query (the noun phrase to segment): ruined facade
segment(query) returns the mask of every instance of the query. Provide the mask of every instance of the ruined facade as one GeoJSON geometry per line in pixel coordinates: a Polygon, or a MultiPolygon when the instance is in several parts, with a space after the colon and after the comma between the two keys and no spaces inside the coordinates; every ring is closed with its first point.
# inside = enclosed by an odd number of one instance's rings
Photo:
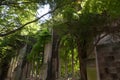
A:
{"type": "Polygon", "coordinates": [[[96,49],[97,53],[97,59],[98,69],[99,73],[98,71],[99,75],[99,80],[120,80],[120,42],[111,42],[109,43],[103,44],[99,44],[96,49]]]}

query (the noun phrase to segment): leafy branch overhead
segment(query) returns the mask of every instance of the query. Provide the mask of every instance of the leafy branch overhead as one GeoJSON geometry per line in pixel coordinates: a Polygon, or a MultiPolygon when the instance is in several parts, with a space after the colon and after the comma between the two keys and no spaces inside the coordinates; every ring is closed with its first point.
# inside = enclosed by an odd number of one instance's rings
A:
{"type": "Polygon", "coordinates": [[[6,36],[10,34],[15,33],[17,31],[21,30],[22,29],[26,26],[39,20],[46,15],[54,12],[57,8],[55,8],[55,9],[48,12],[37,18],[24,24],[20,27],[18,27],[18,28],[8,32],[3,34],[1,32],[0,37],[6,36]]]}

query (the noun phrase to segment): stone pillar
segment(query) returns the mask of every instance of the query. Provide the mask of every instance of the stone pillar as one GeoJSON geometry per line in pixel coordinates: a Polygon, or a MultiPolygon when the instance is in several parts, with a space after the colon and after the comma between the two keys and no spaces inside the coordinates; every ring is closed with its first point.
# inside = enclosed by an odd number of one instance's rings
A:
{"type": "Polygon", "coordinates": [[[97,80],[100,80],[99,70],[98,59],[97,53],[96,50],[96,46],[94,49],[96,60],[96,66],[97,76],[97,80]]]}
{"type": "Polygon", "coordinates": [[[97,52],[98,64],[100,80],[120,80],[120,42],[115,42],[117,43],[111,43],[98,45],[96,49],[97,52]]]}

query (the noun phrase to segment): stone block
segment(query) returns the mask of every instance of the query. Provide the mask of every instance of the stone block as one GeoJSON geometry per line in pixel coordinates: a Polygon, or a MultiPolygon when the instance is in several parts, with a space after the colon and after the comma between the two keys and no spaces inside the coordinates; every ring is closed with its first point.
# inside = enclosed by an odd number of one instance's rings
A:
{"type": "Polygon", "coordinates": [[[110,67],[109,66],[108,71],[113,74],[117,73],[116,68],[117,67],[110,67]]]}
{"type": "Polygon", "coordinates": [[[108,55],[110,56],[106,56],[105,58],[105,62],[111,63],[112,62],[115,60],[114,56],[108,55]]]}

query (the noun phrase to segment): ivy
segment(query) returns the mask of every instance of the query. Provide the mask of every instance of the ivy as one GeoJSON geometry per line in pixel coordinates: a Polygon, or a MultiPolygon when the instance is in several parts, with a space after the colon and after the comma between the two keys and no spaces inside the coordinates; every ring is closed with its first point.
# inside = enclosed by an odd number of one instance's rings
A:
{"type": "MultiPolygon", "coordinates": [[[[42,61],[43,56],[44,52],[44,47],[46,43],[50,41],[51,37],[51,36],[48,30],[47,29],[45,30],[46,29],[42,30],[41,31],[37,33],[37,42],[34,44],[32,49],[29,55],[28,56],[28,60],[32,61],[30,60],[34,61],[38,61],[36,62],[42,61]]],[[[41,62],[41,64],[42,64],[42,63],[41,62]]]]}

